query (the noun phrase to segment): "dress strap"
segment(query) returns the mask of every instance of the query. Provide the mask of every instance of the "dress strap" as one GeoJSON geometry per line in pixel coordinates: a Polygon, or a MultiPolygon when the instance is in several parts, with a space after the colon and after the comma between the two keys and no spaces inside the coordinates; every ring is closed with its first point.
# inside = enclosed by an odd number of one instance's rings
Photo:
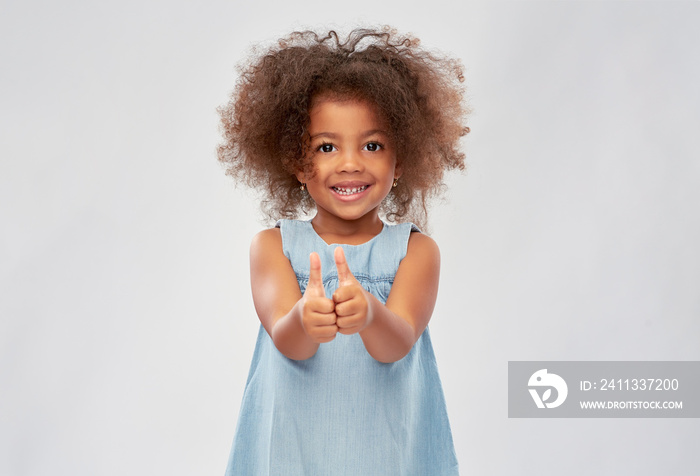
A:
{"type": "Polygon", "coordinates": [[[337,278],[337,273],[334,263],[334,249],[339,246],[343,248],[349,267],[358,280],[366,279],[373,280],[392,280],[401,261],[406,256],[408,241],[411,233],[420,231],[413,223],[405,223],[392,225],[385,223],[382,231],[368,242],[358,245],[336,244],[328,244],[316,233],[310,221],[288,220],[284,219],[278,221],[276,225],[280,230],[282,237],[283,253],[290,261],[295,272],[300,280],[308,279],[309,271],[309,256],[311,252],[317,252],[321,258],[324,283],[337,278]]]}

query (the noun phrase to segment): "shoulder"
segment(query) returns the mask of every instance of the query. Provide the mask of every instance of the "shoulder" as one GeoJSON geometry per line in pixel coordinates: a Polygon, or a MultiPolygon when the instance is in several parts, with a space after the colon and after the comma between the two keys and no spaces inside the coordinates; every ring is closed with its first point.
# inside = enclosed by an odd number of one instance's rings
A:
{"type": "Polygon", "coordinates": [[[282,238],[280,228],[275,227],[261,231],[254,236],[251,242],[250,251],[251,258],[268,255],[276,251],[282,254],[282,238]]]}
{"type": "Polygon", "coordinates": [[[419,232],[412,232],[409,237],[408,243],[405,256],[400,263],[398,272],[410,273],[422,276],[427,279],[439,275],[440,265],[440,254],[438,246],[433,239],[419,232]]]}
{"type": "Polygon", "coordinates": [[[409,237],[407,249],[406,258],[420,258],[440,261],[439,260],[440,254],[438,245],[431,237],[419,232],[412,232],[409,237]]]}

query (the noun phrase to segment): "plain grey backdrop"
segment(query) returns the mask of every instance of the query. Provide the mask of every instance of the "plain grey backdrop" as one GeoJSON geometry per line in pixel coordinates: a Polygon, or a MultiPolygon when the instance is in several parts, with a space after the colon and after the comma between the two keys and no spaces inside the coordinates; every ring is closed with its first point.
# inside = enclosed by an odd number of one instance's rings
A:
{"type": "Polygon", "coordinates": [[[697,475],[700,422],[692,419],[514,420],[507,419],[507,360],[700,360],[700,93],[700,4],[696,2],[424,2],[329,2],[125,1],[3,2],[0,24],[0,240],[0,475],[218,475],[224,470],[258,326],[250,295],[247,256],[250,239],[262,226],[255,197],[226,178],[214,155],[219,136],[216,107],[226,101],[236,79],[235,67],[255,44],[268,44],[296,28],[389,24],[421,38],[425,46],[462,59],[466,69],[472,132],[464,142],[469,171],[449,176],[447,198],[434,206],[430,224],[443,256],[440,294],[431,327],[463,475],[697,475]]]}

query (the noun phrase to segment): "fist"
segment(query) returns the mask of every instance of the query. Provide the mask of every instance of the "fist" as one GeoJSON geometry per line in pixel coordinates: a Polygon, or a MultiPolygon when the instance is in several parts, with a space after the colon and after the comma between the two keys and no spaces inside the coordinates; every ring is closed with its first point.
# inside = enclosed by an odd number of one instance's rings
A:
{"type": "Polygon", "coordinates": [[[334,257],[337,269],[339,282],[339,286],[333,295],[333,302],[335,306],[336,324],[339,332],[343,334],[353,334],[359,332],[365,328],[370,322],[369,311],[369,300],[366,292],[352,274],[349,268],[342,247],[337,247],[334,253],[334,257]]]}
{"type": "Polygon", "coordinates": [[[321,265],[321,261],[319,256],[316,252],[310,254],[310,272],[308,285],[302,298],[301,324],[308,337],[315,343],[324,343],[332,341],[335,337],[338,331],[338,327],[336,323],[336,315],[334,311],[335,305],[333,300],[326,298],[322,280],[321,265]]]}

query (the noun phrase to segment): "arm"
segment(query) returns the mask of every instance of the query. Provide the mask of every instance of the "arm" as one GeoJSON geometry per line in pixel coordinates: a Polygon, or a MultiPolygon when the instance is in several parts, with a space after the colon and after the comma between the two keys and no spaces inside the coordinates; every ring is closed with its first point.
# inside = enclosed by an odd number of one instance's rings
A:
{"type": "Polygon", "coordinates": [[[336,319],[332,300],[326,298],[322,283],[320,258],[313,252],[310,258],[311,270],[309,284],[302,297],[294,271],[282,250],[281,230],[275,228],[260,232],[252,240],[250,253],[251,284],[255,309],[263,326],[270,336],[278,350],[289,358],[297,360],[307,359],[315,354],[320,343],[332,340],[337,332],[336,319]]]}
{"type": "Polygon", "coordinates": [[[431,317],[437,296],[439,278],[440,260],[439,249],[432,239],[420,233],[411,233],[409,240],[407,252],[399,267],[389,296],[385,306],[374,296],[362,288],[349,271],[341,248],[335,255],[341,285],[333,296],[337,317],[338,332],[348,334],[359,332],[368,353],[379,362],[396,362],[408,353],[425,329],[431,317]]]}

